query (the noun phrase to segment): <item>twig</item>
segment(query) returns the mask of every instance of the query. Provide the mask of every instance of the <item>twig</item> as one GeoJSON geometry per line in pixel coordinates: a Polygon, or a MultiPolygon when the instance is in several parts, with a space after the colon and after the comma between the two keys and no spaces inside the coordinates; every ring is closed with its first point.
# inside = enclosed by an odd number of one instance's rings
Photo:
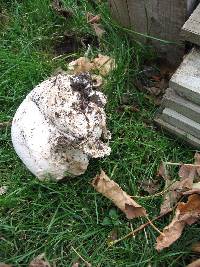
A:
{"type": "Polygon", "coordinates": [[[178,163],[168,162],[164,162],[164,164],[169,165],[180,166],[184,165],[185,166],[198,167],[200,167],[200,165],[196,164],[190,164],[178,163]]]}
{"type": "Polygon", "coordinates": [[[161,235],[163,235],[163,234],[153,223],[149,218],[147,215],[146,218],[151,226],[161,235]]]}
{"type": "Polygon", "coordinates": [[[122,237],[117,240],[115,240],[112,242],[110,242],[110,246],[115,245],[117,243],[118,243],[127,238],[134,235],[135,237],[136,233],[138,233],[139,232],[149,225],[152,225],[153,222],[161,218],[171,212],[174,209],[170,209],[167,213],[162,214],[155,218],[150,221],[150,219],[148,222],[141,225],[133,231],[130,232],[126,235],[122,237]]]}
{"type": "Polygon", "coordinates": [[[130,196],[133,198],[138,198],[147,199],[157,197],[164,194],[164,193],[168,191],[169,188],[167,188],[163,190],[162,191],[157,193],[153,195],[143,196],[136,195],[134,196],[130,196]]]}
{"type": "Polygon", "coordinates": [[[5,128],[3,127],[11,126],[12,122],[10,121],[6,121],[8,122],[0,122],[0,128],[5,128]]]}
{"type": "Polygon", "coordinates": [[[72,249],[79,257],[86,265],[88,267],[92,267],[92,265],[83,258],[72,245],[71,247],[72,249]]]}

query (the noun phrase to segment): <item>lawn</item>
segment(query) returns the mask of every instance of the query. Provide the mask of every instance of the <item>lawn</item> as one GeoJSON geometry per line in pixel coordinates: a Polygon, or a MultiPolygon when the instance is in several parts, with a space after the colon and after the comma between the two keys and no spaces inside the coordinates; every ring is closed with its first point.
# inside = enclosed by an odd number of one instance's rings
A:
{"type": "MultiPolygon", "coordinates": [[[[143,63],[147,60],[151,60],[153,56],[151,48],[146,47],[135,41],[134,37],[118,26],[110,18],[106,1],[100,1],[98,5],[88,1],[63,0],[66,8],[70,9],[73,15],[66,18],[59,15],[52,8],[49,0],[12,0],[6,1],[0,0],[0,101],[0,122],[11,121],[17,108],[28,92],[33,89],[36,85],[51,75],[59,68],[67,69],[67,63],[72,60],[84,55],[87,49],[87,44],[90,43],[92,56],[100,53],[109,55],[116,59],[117,67],[108,78],[104,91],[108,98],[107,111],[108,125],[112,135],[111,145],[112,151],[110,156],[100,160],[92,160],[87,172],[79,178],[57,183],[53,182],[40,182],[28,171],[16,155],[12,146],[9,126],[0,128],[0,186],[8,186],[8,191],[0,197],[0,261],[17,266],[27,266],[28,262],[41,253],[45,252],[47,259],[58,267],[71,266],[77,261],[78,257],[74,249],[93,266],[104,267],[154,266],[185,266],[192,258],[191,245],[199,239],[199,229],[197,225],[186,228],[183,235],[175,244],[159,253],[154,248],[155,241],[158,234],[153,228],[148,227],[134,238],[126,239],[109,248],[107,244],[108,237],[114,229],[120,237],[147,221],[143,218],[128,221],[120,211],[116,210],[112,203],[96,192],[90,184],[91,180],[102,168],[110,177],[121,185],[123,189],[131,195],[142,195],[141,187],[137,184],[141,181],[154,178],[161,160],[170,160],[176,162],[192,162],[194,150],[155,128],[152,121],[156,110],[155,106],[144,94],[136,89],[133,84],[134,79],[142,70],[143,63]],[[95,34],[86,20],[86,12],[101,14],[102,24],[107,33],[99,42],[96,38],[95,34]],[[68,46],[63,42],[69,34],[76,37],[77,44],[76,48],[67,50],[68,46]],[[120,109],[123,99],[128,95],[129,104],[137,105],[138,111],[134,112],[128,108],[120,109]],[[114,215],[114,219],[106,220],[114,215]]],[[[137,201],[147,209],[150,218],[156,217],[159,213],[162,196],[149,196],[145,198],[137,198],[137,201]]],[[[160,230],[171,221],[172,215],[169,215],[154,223],[160,230]]]]}

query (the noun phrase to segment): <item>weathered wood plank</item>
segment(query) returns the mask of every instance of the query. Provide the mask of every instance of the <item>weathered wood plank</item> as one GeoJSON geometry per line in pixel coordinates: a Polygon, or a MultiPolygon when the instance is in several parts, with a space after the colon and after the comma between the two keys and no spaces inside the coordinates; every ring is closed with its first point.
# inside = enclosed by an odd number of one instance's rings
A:
{"type": "Polygon", "coordinates": [[[130,26],[130,21],[128,9],[127,0],[108,0],[109,5],[113,18],[114,18],[122,24],[123,26],[128,27],[130,26]]]}
{"type": "Polygon", "coordinates": [[[198,6],[192,14],[188,20],[187,20],[182,28],[181,33],[182,38],[195,44],[200,45],[200,3],[198,6]]]}
{"type": "Polygon", "coordinates": [[[153,40],[148,38],[142,38],[138,35],[135,35],[135,38],[137,38],[141,41],[147,42],[155,47],[157,53],[163,58],[167,59],[170,63],[178,65],[180,62],[184,53],[184,45],[181,39],[180,35],[180,31],[188,16],[188,11],[191,10],[197,0],[109,0],[111,7],[112,12],[117,19],[125,26],[129,26],[137,32],[149,35],[159,39],[163,39],[172,43],[169,44],[164,43],[157,40],[153,40]]]}

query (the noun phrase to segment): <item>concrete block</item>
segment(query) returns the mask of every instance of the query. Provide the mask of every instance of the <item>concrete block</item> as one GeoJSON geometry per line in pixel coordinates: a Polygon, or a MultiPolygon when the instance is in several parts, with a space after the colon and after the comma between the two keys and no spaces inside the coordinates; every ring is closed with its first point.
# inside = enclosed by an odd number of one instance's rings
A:
{"type": "Polygon", "coordinates": [[[162,102],[161,106],[163,111],[164,108],[169,108],[177,112],[194,121],[198,123],[200,123],[200,106],[191,102],[184,98],[178,95],[173,89],[169,88],[166,92],[162,101],[162,102]]]}
{"type": "Polygon", "coordinates": [[[196,137],[196,138],[200,138],[200,124],[190,119],[175,111],[171,109],[167,108],[165,108],[161,114],[160,117],[162,120],[183,131],[186,133],[196,137]]]}
{"type": "Polygon", "coordinates": [[[195,44],[200,45],[200,3],[195,10],[191,15],[188,20],[187,20],[182,28],[181,32],[181,36],[183,39],[195,44]]]}
{"type": "Polygon", "coordinates": [[[200,50],[196,48],[193,48],[190,53],[186,56],[185,57],[182,63],[172,77],[169,83],[170,87],[174,89],[179,95],[184,96],[188,99],[197,104],[200,104],[200,50]]]}
{"type": "Polygon", "coordinates": [[[195,137],[190,134],[185,133],[184,131],[164,121],[163,121],[159,116],[154,120],[156,124],[157,124],[164,129],[170,133],[177,136],[178,137],[182,139],[186,142],[198,149],[200,149],[200,141],[199,139],[195,137]]]}

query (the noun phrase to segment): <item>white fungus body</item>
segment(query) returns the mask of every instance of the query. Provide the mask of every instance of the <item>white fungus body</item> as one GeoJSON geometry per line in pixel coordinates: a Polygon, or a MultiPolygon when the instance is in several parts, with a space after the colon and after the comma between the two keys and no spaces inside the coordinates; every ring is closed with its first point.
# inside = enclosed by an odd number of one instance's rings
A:
{"type": "Polygon", "coordinates": [[[83,174],[86,170],[88,166],[90,158],[94,158],[103,157],[110,154],[110,148],[101,139],[110,139],[110,135],[106,128],[106,115],[104,109],[106,102],[106,98],[103,93],[93,90],[90,74],[84,73],[75,76],[60,74],[45,81],[32,90],[18,108],[13,120],[11,133],[13,145],[18,155],[30,171],[41,180],[49,178],[55,180],[59,180],[65,177],[77,176],[83,174]]]}

